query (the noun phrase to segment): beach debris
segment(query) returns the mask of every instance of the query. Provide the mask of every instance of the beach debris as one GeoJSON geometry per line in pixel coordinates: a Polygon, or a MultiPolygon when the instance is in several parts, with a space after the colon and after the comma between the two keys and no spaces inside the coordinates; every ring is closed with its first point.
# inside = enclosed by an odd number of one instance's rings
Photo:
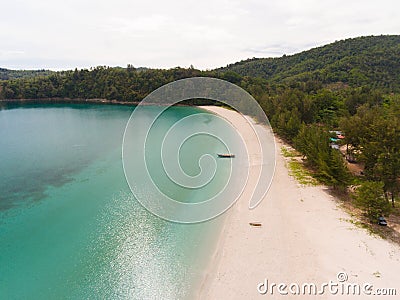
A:
{"type": "Polygon", "coordinates": [[[219,153],[217,154],[219,158],[234,158],[235,156],[236,155],[231,153],[227,153],[221,154],[219,153]]]}
{"type": "Polygon", "coordinates": [[[262,225],[262,223],[260,222],[250,222],[249,225],[252,226],[257,227],[261,227],[262,225]]]}
{"type": "Polygon", "coordinates": [[[382,277],[381,276],[381,273],[378,271],[377,271],[373,273],[374,276],[378,278],[382,277]]]}

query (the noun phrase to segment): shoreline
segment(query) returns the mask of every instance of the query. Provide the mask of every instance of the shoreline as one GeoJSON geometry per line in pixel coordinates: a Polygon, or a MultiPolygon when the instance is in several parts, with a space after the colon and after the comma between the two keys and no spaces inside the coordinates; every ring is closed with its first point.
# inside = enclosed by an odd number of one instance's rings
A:
{"type": "MultiPolygon", "coordinates": [[[[267,297],[271,299],[286,299],[292,295],[281,295],[275,289],[274,294],[261,295],[256,287],[266,279],[271,283],[284,283],[288,285],[292,283],[315,283],[317,287],[331,280],[338,282],[337,276],[338,272],[345,272],[348,277],[346,283],[362,285],[369,282],[375,288],[395,288],[398,296],[400,292],[400,285],[397,279],[400,268],[400,247],[386,240],[372,236],[365,230],[354,225],[351,216],[346,213],[324,186],[302,186],[290,175],[286,165],[288,160],[280,154],[280,148],[286,144],[277,139],[276,160],[276,172],[270,190],[260,205],[253,210],[248,210],[248,196],[245,192],[228,212],[214,252],[206,268],[204,278],[198,295],[198,299],[253,299],[267,297]],[[257,228],[249,225],[252,221],[261,222],[262,226],[257,228]]],[[[218,107],[202,107],[228,120],[245,136],[244,119],[238,112],[218,107]]],[[[321,299],[341,298],[340,294],[334,295],[325,290],[324,295],[312,296],[321,299]]],[[[250,157],[257,154],[257,150],[246,142],[250,157]]],[[[364,294],[356,295],[343,295],[346,299],[350,298],[361,299],[364,294]]],[[[305,299],[310,299],[310,294],[295,296],[305,299]]]]}
{"type": "Polygon", "coordinates": [[[50,103],[57,104],[82,104],[86,103],[97,104],[104,104],[132,106],[137,106],[141,101],[136,102],[132,101],[132,102],[127,101],[111,100],[96,98],[89,99],[79,98],[59,98],[54,98],[32,99],[0,99],[0,104],[46,104],[50,103]]]}
{"type": "MultiPolygon", "coordinates": [[[[29,104],[93,104],[110,105],[133,106],[138,106],[139,104],[145,106],[150,106],[155,105],[159,106],[163,106],[166,104],[158,103],[142,103],[142,101],[129,101],[111,100],[100,98],[60,98],[55,97],[55,98],[30,99],[0,99],[0,106],[10,104],[22,104],[20,105],[29,104]]],[[[178,103],[172,106],[197,107],[205,107],[210,106],[207,104],[203,105],[197,105],[178,103]]]]}
{"type": "MultiPolygon", "coordinates": [[[[229,225],[234,214],[235,209],[237,209],[238,204],[241,200],[245,200],[245,206],[248,210],[248,198],[251,197],[253,189],[257,183],[259,168],[261,164],[261,160],[258,154],[260,147],[256,136],[253,130],[262,131],[269,135],[273,132],[265,129],[267,128],[258,124],[252,117],[239,114],[239,113],[234,110],[221,107],[204,105],[206,106],[197,106],[200,108],[224,118],[233,127],[238,130],[244,141],[247,147],[249,158],[249,175],[247,184],[241,196],[233,206],[227,211],[220,230],[213,254],[208,263],[206,268],[205,275],[200,285],[200,290],[198,291],[196,299],[209,299],[207,292],[211,287],[217,276],[219,264],[223,256],[223,249],[226,238],[226,234],[229,233],[229,225]]],[[[276,154],[276,146],[274,136],[273,139],[275,152],[276,154]]],[[[212,296],[210,299],[214,299],[212,296]]]]}

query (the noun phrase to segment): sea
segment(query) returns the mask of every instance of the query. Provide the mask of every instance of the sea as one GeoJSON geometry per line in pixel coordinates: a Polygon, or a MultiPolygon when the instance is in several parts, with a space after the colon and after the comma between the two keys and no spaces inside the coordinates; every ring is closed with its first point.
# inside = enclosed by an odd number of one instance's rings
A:
{"type": "MultiPolygon", "coordinates": [[[[195,297],[207,273],[221,230],[225,215],[198,224],[182,224],[162,219],[152,214],[137,201],[125,179],[121,155],[124,130],[134,107],[114,105],[80,104],[29,104],[23,105],[9,105],[0,109],[0,299],[191,299],[195,297]]],[[[204,111],[195,107],[171,107],[166,110],[152,128],[150,135],[162,137],[175,122],[193,114],[204,113],[204,126],[220,126],[204,111]]],[[[190,174],[197,174],[199,167],[197,159],[193,159],[193,153],[214,155],[221,150],[221,145],[208,137],[198,136],[181,149],[182,164],[190,174]]],[[[161,180],[160,188],[174,195],[177,201],[187,202],[198,198],[195,190],[182,193],[173,181],[161,180]]],[[[226,182],[231,167],[227,160],[218,160],[223,161],[213,179],[216,183],[211,186],[216,193],[226,182]]],[[[151,173],[162,173],[162,166],[153,162],[148,165],[151,173]]],[[[147,148],[150,158],[159,156],[160,148],[155,146],[147,148]]]]}

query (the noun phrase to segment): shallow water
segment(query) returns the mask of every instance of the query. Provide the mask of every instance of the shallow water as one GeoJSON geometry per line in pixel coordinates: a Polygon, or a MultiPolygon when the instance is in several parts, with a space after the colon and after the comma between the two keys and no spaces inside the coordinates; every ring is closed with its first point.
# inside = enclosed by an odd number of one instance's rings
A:
{"type": "MultiPolygon", "coordinates": [[[[126,123],[133,108],[119,106],[83,105],[32,105],[13,109],[0,110],[0,298],[37,299],[79,299],[86,298],[119,299],[175,299],[190,298],[200,282],[223,218],[193,225],[185,225],[168,222],[151,214],[141,206],[133,196],[125,180],[121,158],[122,138],[126,123]]],[[[199,201],[198,195],[185,191],[166,179],[157,161],[157,141],[165,132],[167,126],[186,116],[200,111],[196,108],[176,107],[168,110],[160,119],[153,132],[149,156],[154,156],[148,166],[162,188],[180,201],[199,201]]],[[[182,165],[189,174],[198,172],[198,164],[192,162],[193,154],[207,153],[214,154],[221,150],[221,145],[207,137],[199,137],[182,148],[182,165]]],[[[210,185],[207,193],[216,193],[226,181],[230,166],[225,161],[220,164],[215,183],[210,185]]],[[[208,126],[216,126],[212,118],[204,118],[208,126]]]]}

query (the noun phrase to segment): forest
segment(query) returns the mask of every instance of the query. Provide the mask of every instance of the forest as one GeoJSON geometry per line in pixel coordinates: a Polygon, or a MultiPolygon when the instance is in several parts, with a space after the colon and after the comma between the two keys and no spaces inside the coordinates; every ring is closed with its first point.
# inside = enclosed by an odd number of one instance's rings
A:
{"type": "Polygon", "coordinates": [[[338,82],[354,86],[363,86],[367,85],[373,88],[382,88],[388,91],[399,91],[400,87],[399,73],[400,69],[400,36],[396,35],[387,35],[383,36],[374,36],[353,38],[340,41],[293,55],[287,55],[277,58],[254,58],[229,65],[221,70],[230,70],[242,75],[264,78],[271,82],[292,84],[298,82],[315,81],[326,85],[338,83],[338,82]]]}
{"type": "MultiPolygon", "coordinates": [[[[361,186],[360,191],[371,187],[378,190],[374,205],[357,200],[372,222],[380,215],[388,215],[396,203],[400,189],[400,36],[371,36],[344,40],[289,56],[274,58],[250,59],[209,71],[203,71],[192,68],[154,69],[135,68],[131,64],[124,68],[100,66],[96,68],[58,72],[43,71],[15,71],[0,69],[0,100],[37,99],[104,99],[136,103],[162,85],[180,79],[200,76],[220,78],[238,85],[250,93],[259,103],[265,112],[275,132],[304,155],[309,166],[319,180],[337,190],[344,191],[351,185],[361,186]],[[332,130],[342,131],[345,137],[342,143],[347,145],[347,154],[365,165],[362,176],[354,176],[349,172],[342,154],[331,146],[332,130]]],[[[198,100],[194,99],[186,104],[199,104],[198,100]]]]}
{"type": "Polygon", "coordinates": [[[46,76],[56,72],[45,70],[10,70],[2,68],[0,68],[0,80],[7,80],[25,78],[29,78],[39,76],[46,76]]]}

